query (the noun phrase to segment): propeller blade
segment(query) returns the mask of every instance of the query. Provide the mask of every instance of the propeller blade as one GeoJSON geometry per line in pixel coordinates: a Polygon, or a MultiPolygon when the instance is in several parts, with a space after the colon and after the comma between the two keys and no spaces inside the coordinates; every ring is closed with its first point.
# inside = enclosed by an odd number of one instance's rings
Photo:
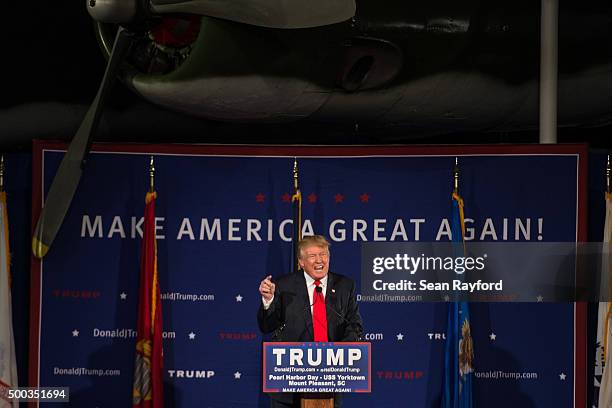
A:
{"type": "Polygon", "coordinates": [[[187,13],[203,15],[264,27],[291,29],[317,27],[346,21],[354,16],[356,9],[355,0],[151,0],[152,11],[156,13],[187,13]]]}
{"type": "Polygon", "coordinates": [[[133,40],[134,35],[120,26],[115,38],[114,45],[102,81],[95,98],[73,139],[61,163],[52,183],[44,205],[36,226],[32,242],[32,249],[35,256],[41,258],[47,253],[57,233],[63,222],[80,180],[85,159],[90,148],[93,134],[97,128],[106,96],[113,82],[117,75],[117,71],[126,54],[133,40]]]}

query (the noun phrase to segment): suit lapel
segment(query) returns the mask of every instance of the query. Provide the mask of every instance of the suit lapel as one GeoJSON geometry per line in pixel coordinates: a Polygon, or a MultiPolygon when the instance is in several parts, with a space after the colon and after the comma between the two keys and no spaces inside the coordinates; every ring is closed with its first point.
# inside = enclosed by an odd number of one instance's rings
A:
{"type": "Polygon", "coordinates": [[[326,314],[328,331],[328,337],[329,341],[334,341],[335,337],[335,329],[337,325],[336,321],[337,319],[336,315],[329,309],[335,309],[334,303],[336,298],[335,287],[334,288],[335,280],[333,274],[330,272],[328,275],[327,285],[325,297],[326,310],[326,314]]]}
{"type": "Polygon", "coordinates": [[[303,316],[305,323],[307,329],[310,335],[311,340],[314,339],[314,331],[313,326],[312,313],[309,306],[310,302],[309,296],[304,275],[304,272],[301,270],[297,272],[296,283],[296,292],[302,300],[303,304],[303,316]]]}

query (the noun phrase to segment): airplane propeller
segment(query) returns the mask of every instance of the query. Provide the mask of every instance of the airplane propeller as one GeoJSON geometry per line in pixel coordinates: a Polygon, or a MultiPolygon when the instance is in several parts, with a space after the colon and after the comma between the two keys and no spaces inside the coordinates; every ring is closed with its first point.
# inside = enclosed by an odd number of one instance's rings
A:
{"type": "Polygon", "coordinates": [[[61,163],[52,183],[43,208],[36,226],[32,243],[33,254],[40,259],[46,254],[56,235],[65,217],[81,177],[83,167],[85,163],[85,158],[91,146],[92,136],[98,125],[100,117],[108,92],[117,76],[118,70],[133,41],[133,34],[120,27],[116,35],[113,48],[102,81],[95,98],[76,133],[61,163]]]}
{"type": "Polygon", "coordinates": [[[355,0],[349,0],[164,0],[87,0],[87,9],[92,18],[98,22],[120,24],[103,78],[95,98],[71,142],[52,183],[35,229],[32,241],[32,249],[35,256],[41,258],[46,255],[62,224],[77,188],[92,141],[92,137],[97,128],[107,95],[131,46],[138,36],[138,31],[130,28],[140,26],[149,18],[167,14],[186,13],[214,17],[261,27],[292,29],[322,26],[341,22],[349,19],[355,14],[355,0]]]}

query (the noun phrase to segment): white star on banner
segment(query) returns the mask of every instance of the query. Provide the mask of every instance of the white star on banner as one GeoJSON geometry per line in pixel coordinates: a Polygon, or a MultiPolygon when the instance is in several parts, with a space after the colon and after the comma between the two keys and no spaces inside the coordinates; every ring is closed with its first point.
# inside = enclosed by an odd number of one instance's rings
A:
{"type": "Polygon", "coordinates": [[[537,298],[537,302],[541,302],[543,301],[543,297],[542,295],[538,295],[537,298]]]}
{"type": "Polygon", "coordinates": [[[72,332],[72,336],[74,337],[78,337],[79,335],[79,331],[76,329],[75,328],[72,332]]]}
{"type": "Polygon", "coordinates": [[[447,302],[449,302],[450,298],[448,295],[445,295],[444,297],[444,301],[447,302]]]}
{"type": "Polygon", "coordinates": [[[489,336],[491,341],[495,341],[496,339],[496,335],[495,333],[491,333],[489,336]]]}
{"type": "Polygon", "coordinates": [[[403,341],[404,335],[402,333],[398,333],[396,336],[398,341],[403,341]]]}
{"type": "Polygon", "coordinates": [[[238,371],[234,373],[234,378],[236,379],[240,379],[242,374],[238,371]]]}
{"type": "Polygon", "coordinates": [[[566,374],[562,372],[563,373],[559,374],[559,376],[560,380],[565,381],[566,379],[566,374]]]}
{"type": "Polygon", "coordinates": [[[191,340],[195,339],[196,335],[195,333],[191,332],[188,335],[190,340],[191,340]]]}
{"type": "Polygon", "coordinates": [[[235,298],[236,300],[236,302],[242,302],[243,298],[239,293],[235,298]]]}
{"type": "Polygon", "coordinates": [[[124,292],[123,291],[120,295],[120,299],[122,300],[126,300],[127,296],[128,295],[124,292]]]}

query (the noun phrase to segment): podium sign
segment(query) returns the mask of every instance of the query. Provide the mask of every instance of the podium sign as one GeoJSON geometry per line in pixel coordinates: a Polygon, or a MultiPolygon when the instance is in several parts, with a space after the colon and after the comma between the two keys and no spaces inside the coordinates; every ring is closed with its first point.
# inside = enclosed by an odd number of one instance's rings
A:
{"type": "Polygon", "coordinates": [[[371,366],[371,342],[338,342],[334,343],[298,342],[263,342],[263,392],[335,393],[371,392],[371,380],[370,376],[371,366]]]}

